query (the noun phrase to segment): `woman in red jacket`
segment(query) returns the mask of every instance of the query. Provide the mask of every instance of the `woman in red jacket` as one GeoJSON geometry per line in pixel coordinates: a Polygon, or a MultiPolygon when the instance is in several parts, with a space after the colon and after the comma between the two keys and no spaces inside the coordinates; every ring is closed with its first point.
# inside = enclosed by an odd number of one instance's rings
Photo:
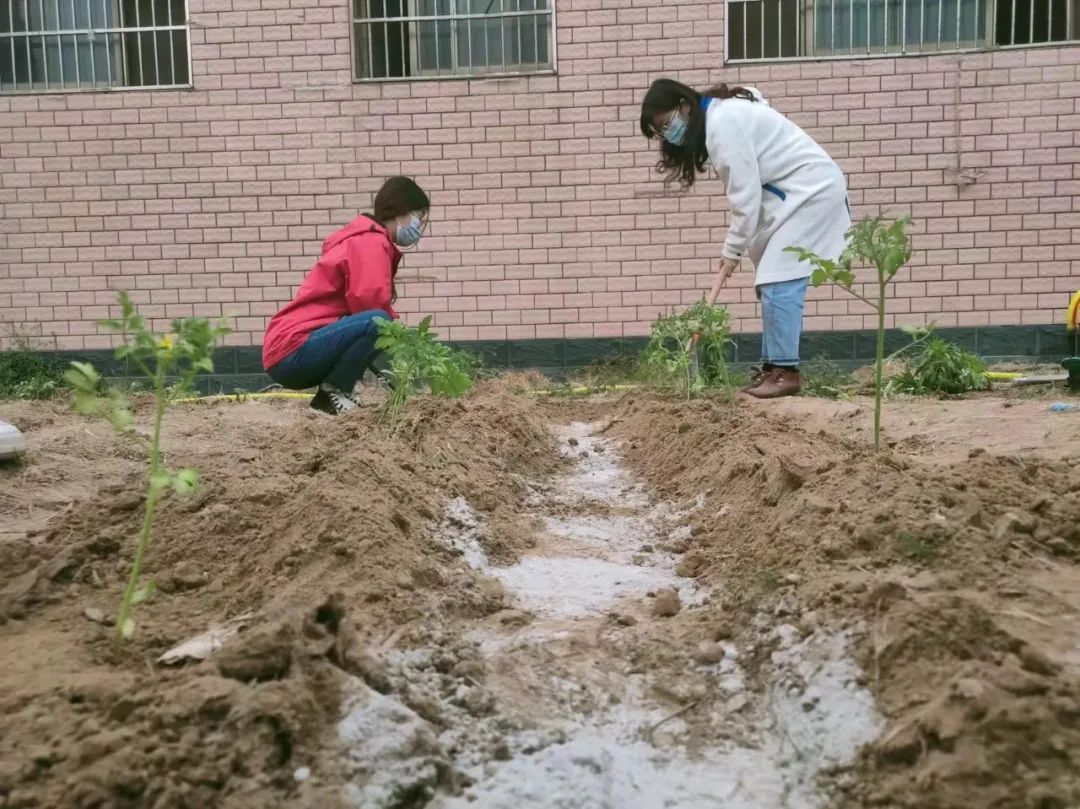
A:
{"type": "Polygon", "coordinates": [[[297,390],[318,386],[311,407],[335,415],[356,408],[354,386],[377,357],[378,320],[398,317],[392,306],[396,296],[394,280],[402,255],[398,248],[416,246],[426,227],[430,204],[428,196],[412,179],[396,176],[386,181],[374,199],[374,215],[361,215],[344,228],[330,235],[323,244],[321,257],[305,278],[294,299],[270,320],[263,343],[263,366],[271,379],[285,388],[297,390]]]}

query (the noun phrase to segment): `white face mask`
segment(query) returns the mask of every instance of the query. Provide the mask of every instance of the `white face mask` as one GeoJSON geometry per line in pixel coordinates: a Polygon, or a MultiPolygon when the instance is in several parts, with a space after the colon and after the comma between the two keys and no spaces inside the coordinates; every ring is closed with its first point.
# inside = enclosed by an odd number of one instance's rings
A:
{"type": "Polygon", "coordinates": [[[684,144],[687,132],[688,122],[682,118],[679,110],[675,110],[662,133],[665,140],[675,146],[681,146],[684,144]]]}
{"type": "Polygon", "coordinates": [[[408,225],[402,226],[399,222],[397,227],[395,241],[399,247],[412,247],[418,244],[423,233],[425,225],[424,221],[414,213],[410,215],[410,221],[408,225]]]}

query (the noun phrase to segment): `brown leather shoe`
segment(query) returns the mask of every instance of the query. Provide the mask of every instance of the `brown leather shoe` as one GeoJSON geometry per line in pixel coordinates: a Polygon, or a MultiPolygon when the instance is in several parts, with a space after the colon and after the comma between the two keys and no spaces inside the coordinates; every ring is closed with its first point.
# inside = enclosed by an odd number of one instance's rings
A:
{"type": "Polygon", "coordinates": [[[759,367],[752,367],[750,371],[750,378],[748,384],[739,389],[739,393],[748,393],[762,383],[768,376],[771,369],[767,369],[759,367]]]}
{"type": "Polygon", "coordinates": [[[800,394],[801,388],[801,376],[799,371],[785,368],[775,368],[770,370],[765,378],[755,387],[746,392],[757,399],[772,399],[800,394]]]}

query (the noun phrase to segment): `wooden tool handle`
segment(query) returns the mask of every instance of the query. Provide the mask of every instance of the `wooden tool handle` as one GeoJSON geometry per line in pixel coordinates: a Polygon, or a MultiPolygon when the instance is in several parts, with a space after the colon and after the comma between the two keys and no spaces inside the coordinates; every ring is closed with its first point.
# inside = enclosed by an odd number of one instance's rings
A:
{"type": "Polygon", "coordinates": [[[723,277],[718,277],[712,288],[706,298],[706,302],[710,307],[714,305],[728,279],[728,275],[723,277]]]}

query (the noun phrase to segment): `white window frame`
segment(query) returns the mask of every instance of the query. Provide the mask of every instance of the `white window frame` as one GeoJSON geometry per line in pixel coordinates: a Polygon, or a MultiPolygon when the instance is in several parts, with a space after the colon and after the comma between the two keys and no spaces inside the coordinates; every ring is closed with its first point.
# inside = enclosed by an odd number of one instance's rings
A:
{"type": "MultiPolygon", "coordinates": [[[[557,70],[557,37],[555,0],[547,0],[548,8],[519,11],[499,12],[492,14],[458,13],[456,7],[459,0],[439,0],[449,6],[450,13],[423,15],[419,13],[421,0],[401,0],[407,3],[407,17],[356,17],[356,0],[350,0],[350,41],[353,83],[407,81],[460,80],[555,74],[557,70]],[[550,59],[533,67],[528,63],[508,63],[504,60],[501,65],[478,67],[460,67],[459,62],[459,23],[468,20],[498,20],[519,19],[524,17],[547,18],[549,22],[547,45],[550,59]],[[365,24],[370,32],[383,23],[407,25],[409,46],[409,76],[361,76],[357,70],[360,44],[357,35],[359,27],[365,24]],[[420,57],[420,22],[450,21],[450,45],[451,63],[449,68],[423,67],[420,57]]],[[[540,42],[537,24],[533,43],[538,54],[540,42]]],[[[369,54],[370,72],[374,73],[374,56],[369,54]]],[[[521,51],[520,26],[519,28],[519,59],[521,51]]],[[[372,38],[369,32],[368,41],[372,38]]]]}
{"type": "MultiPolygon", "coordinates": [[[[996,44],[996,0],[973,0],[976,18],[981,16],[985,29],[982,39],[960,38],[963,0],[957,0],[956,28],[957,38],[955,44],[941,42],[944,0],[935,0],[940,16],[936,23],[932,22],[938,33],[936,40],[927,40],[925,27],[920,43],[889,44],[889,14],[885,14],[880,45],[871,44],[870,15],[867,15],[867,42],[865,51],[834,50],[836,36],[825,46],[817,46],[813,35],[816,30],[818,4],[831,14],[833,0],[796,0],[800,9],[796,16],[796,43],[801,52],[794,56],[774,56],[751,58],[732,58],[730,29],[733,6],[761,3],[764,20],[764,3],[772,3],[778,0],[725,0],[724,62],[733,65],[764,63],[909,57],[1031,48],[1063,47],[1080,43],[1080,14],[1072,7],[1080,5],[1079,0],[1065,0],[1066,16],[1066,32],[1073,34],[1066,39],[1043,42],[1024,42],[1000,45],[996,44]]],[[[893,0],[834,0],[838,6],[847,3],[851,19],[857,6],[888,5],[893,0]]],[[[908,3],[900,0],[901,29],[906,31],[908,3]]],[[[1011,0],[1013,21],[1019,4],[1028,3],[1033,9],[1037,0],[1011,0]]],[[[744,53],[751,34],[746,27],[747,13],[743,10],[744,53]]],[[[782,47],[782,15],[778,15],[777,50],[782,47]]],[[[1034,13],[1029,16],[1029,38],[1034,39],[1034,13]]],[[[917,4],[924,15],[930,0],[917,0],[917,4]]],[[[1052,0],[1048,0],[1051,4],[1047,27],[1053,30],[1052,0]]],[[[764,22],[762,22],[762,43],[765,39],[764,22]]],[[[853,28],[849,27],[849,38],[853,38],[853,28]]],[[[1015,42],[1016,33],[1014,29],[1012,33],[1015,42]]]]}
{"type": "Polygon", "coordinates": [[[134,26],[111,25],[95,26],[94,12],[100,10],[104,22],[120,22],[124,0],[0,0],[0,7],[7,5],[8,28],[14,29],[15,9],[22,11],[29,27],[30,10],[36,6],[38,18],[45,22],[49,13],[55,14],[56,27],[32,31],[0,31],[0,65],[11,67],[13,83],[0,81],[0,96],[76,93],[189,89],[193,86],[190,11],[188,0],[183,0],[182,23],[157,24],[155,0],[150,0],[152,20],[142,21],[139,14],[139,0],[134,0],[136,21],[134,26]],[[158,51],[158,35],[168,32],[168,58],[174,75],[177,56],[173,32],[185,32],[186,52],[178,55],[186,62],[187,81],[180,83],[161,83],[161,59],[167,55],[158,51]],[[37,82],[31,48],[45,52],[54,42],[58,55],[59,76],[50,76],[48,52],[42,58],[43,74],[37,82]],[[20,83],[16,62],[16,49],[24,46],[26,51],[30,84],[20,83]],[[144,34],[153,34],[152,77],[145,76],[146,60],[142,44],[144,34]],[[90,76],[82,75],[79,52],[83,44],[79,38],[90,45],[90,76]],[[64,71],[64,49],[74,48],[75,77],[66,77],[64,71]],[[104,51],[108,75],[102,83],[96,74],[98,61],[95,44],[104,51]],[[128,85],[125,79],[132,61],[136,59],[141,83],[128,85]],[[87,6],[88,26],[79,28],[76,6],[87,6]],[[127,35],[137,35],[136,54],[128,55],[127,35]],[[62,15],[70,10],[72,27],[61,29],[62,15]]]}

